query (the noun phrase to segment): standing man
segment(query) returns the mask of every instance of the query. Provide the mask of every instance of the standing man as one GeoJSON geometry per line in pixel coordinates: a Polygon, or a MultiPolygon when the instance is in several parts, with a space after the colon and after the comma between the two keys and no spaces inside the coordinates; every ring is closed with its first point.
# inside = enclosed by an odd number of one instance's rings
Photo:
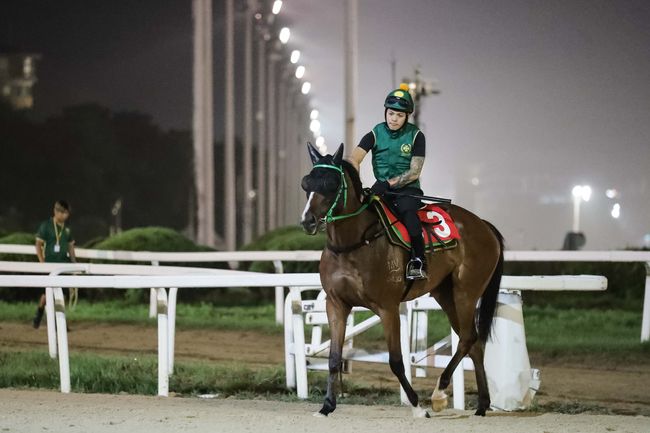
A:
{"type": "MultiPolygon", "coordinates": [[[[70,227],[65,224],[70,215],[70,207],[66,201],[62,200],[55,201],[52,217],[40,224],[36,236],[35,246],[39,262],[66,263],[72,263],[76,262],[74,246],[75,242],[70,227]]],[[[45,294],[42,294],[39,303],[33,322],[33,327],[37,329],[40,325],[43,316],[45,305],[45,294]]]]}

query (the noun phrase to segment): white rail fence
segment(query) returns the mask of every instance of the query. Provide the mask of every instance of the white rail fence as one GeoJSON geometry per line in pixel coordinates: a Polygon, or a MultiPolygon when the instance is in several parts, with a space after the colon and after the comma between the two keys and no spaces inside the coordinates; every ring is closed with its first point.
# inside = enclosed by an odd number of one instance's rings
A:
{"type": "MultiPolygon", "coordinates": [[[[169,252],[117,251],[86,249],[78,248],[76,252],[78,258],[143,262],[148,262],[153,264],[174,262],[175,263],[265,261],[273,262],[277,273],[283,273],[283,262],[296,261],[319,261],[322,251],[247,251],[225,252],[169,252]]],[[[650,341],[650,251],[505,251],[505,261],[563,261],[608,262],[644,262],[646,266],[646,271],[641,332],[641,342],[650,341]]],[[[0,253],[35,255],[35,246],[21,245],[0,244],[0,253]]],[[[284,305],[284,287],[278,285],[275,289],[275,311],[277,323],[283,323],[284,305]]],[[[150,311],[155,311],[155,293],[152,289],[152,299],[150,311]]]]}
{"type": "MultiPolygon", "coordinates": [[[[486,369],[488,377],[494,384],[490,386],[492,401],[500,404],[498,408],[510,410],[521,408],[519,404],[528,392],[529,383],[540,382],[530,367],[526,346],[521,309],[521,290],[572,291],[601,291],[607,288],[606,277],[582,275],[578,276],[503,276],[495,319],[495,331],[486,348],[486,369]]],[[[285,362],[287,387],[297,389],[298,398],[308,398],[307,370],[328,370],[329,340],[322,342],[322,327],[327,325],[325,305],[326,294],[321,290],[316,300],[302,300],[302,293],[308,289],[296,288],[290,291],[285,303],[285,317],[292,319],[285,321],[285,362]],[[311,339],[307,342],[304,325],[312,326],[311,339]]],[[[417,299],[403,303],[400,313],[402,353],[407,379],[411,382],[411,367],[415,367],[416,377],[426,377],[426,367],[445,368],[451,358],[451,355],[441,355],[442,350],[451,347],[452,354],[458,346],[458,336],[451,330],[449,336],[427,348],[427,328],[428,312],[442,309],[432,297],[426,295],[417,299]]],[[[366,350],[351,346],[353,338],[381,322],[375,314],[359,323],[354,323],[354,312],[369,311],[356,306],[348,320],[343,357],[345,362],[354,361],[375,362],[388,364],[388,352],[381,350],[366,350]]],[[[453,376],[453,404],[456,409],[465,409],[464,386],[464,370],[474,370],[473,363],[466,357],[453,376]]],[[[408,400],[404,391],[400,388],[402,403],[407,404],[408,400]]]]}
{"type": "MultiPolygon", "coordinates": [[[[312,345],[305,345],[303,313],[320,314],[320,325],[326,321],[323,300],[301,302],[299,294],[306,290],[321,289],[319,274],[269,274],[216,270],[210,275],[206,275],[206,269],[176,268],[179,272],[188,272],[183,275],[154,275],[170,271],[164,267],[121,265],[101,265],[74,264],[60,266],[48,276],[0,275],[0,287],[46,287],[49,352],[53,358],[57,356],[57,342],[62,392],[70,392],[69,358],[63,293],[60,287],[135,289],[156,288],[158,323],[158,395],[168,396],[169,376],[173,373],[176,296],[178,288],[219,287],[251,287],[284,286],[292,288],[284,307],[292,312],[285,324],[285,352],[287,363],[287,383],[289,387],[297,387],[298,395],[303,399],[307,394],[307,356],[324,355],[329,346],[328,342],[320,343],[320,331],[317,338],[312,333],[312,345]],[[61,272],[80,272],[111,273],[115,275],[90,276],[84,275],[61,276],[61,272]],[[149,275],[119,275],[140,272],[149,275]],[[196,270],[202,273],[191,273],[196,270]]],[[[412,352],[410,348],[412,340],[411,327],[414,320],[416,329],[426,326],[426,312],[424,317],[418,315],[426,311],[439,308],[431,298],[423,298],[406,304],[402,316],[402,347],[410,381],[411,366],[422,367],[427,365],[423,360],[432,349],[426,349],[426,328],[423,347],[421,335],[412,352]]],[[[602,277],[583,276],[579,277],[564,276],[518,277],[503,276],[502,286],[517,290],[534,288],[552,290],[605,290],[607,281],[602,277]]],[[[464,380],[463,369],[458,369],[454,376],[454,407],[464,408],[464,380]]],[[[34,268],[44,266],[36,263],[0,262],[0,270],[17,270],[34,272],[34,268]]],[[[349,331],[350,338],[380,321],[375,318],[370,318],[349,331]]],[[[375,362],[387,362],[387,355],[379,353],[348,358],[375,362]]],[[[433,365],[443,368],[448,360],[438,355],[433,365]]]]}

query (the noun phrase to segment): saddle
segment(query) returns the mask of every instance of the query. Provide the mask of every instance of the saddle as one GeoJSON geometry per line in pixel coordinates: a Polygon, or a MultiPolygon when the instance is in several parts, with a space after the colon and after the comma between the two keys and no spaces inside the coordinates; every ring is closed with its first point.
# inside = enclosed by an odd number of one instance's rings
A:
{"type": "MultiPolygon", "coordinates": [[[[460,236],[457,228],[448,213],[439,206],[435,204],[427,204],[418,210],[418,216],[422,225],[422,233],[426,252],[431,253],[441,250],[452,249],[456,247],[460,236]]],[[[405,225],[398,219],[388,205],[381,198],[377,197],[372,200],[372,205],[386,231],[389,241],[393,244],[410,251],[411,247],[410,237],[405,225]]]]}

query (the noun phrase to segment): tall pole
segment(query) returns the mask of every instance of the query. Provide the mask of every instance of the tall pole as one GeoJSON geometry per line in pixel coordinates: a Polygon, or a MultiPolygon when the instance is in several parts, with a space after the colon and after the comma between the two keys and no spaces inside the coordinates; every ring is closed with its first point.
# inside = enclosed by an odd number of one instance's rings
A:
{"type": "Polygon", "coordinates": [[[265,36],[263,28],[260,23],[259,27],[260,33],[258,36],[257,51],[257,112],[256,116],[257,124],[257,169],[256,186],[257,236],[261,236],[266,230],[266,222],[265,213],[266,207],[265,202],[266,194],[265,190],[266,178],[266,159],[265,155],[266,141],[266,117],[265,113],[266,109],[266,47],[265,36]]]}
{"type": "Polygon", "coordinates": [[[234,11],[233,0],[226,0],[225,6],[225,78],[224,82],[225,88],[224,96],[225,104],[224,147],[224,186],[225,190],[224,199],[225,243],[228,250],[233,251],[236,247],[236,209],[237,205],[235,193],[235,187],[236,181],[235,177],[234,120],[234,11]]]}
{"type": "Polygon", "coordinates": [[[214,233],[214,203],[213,128],[212,66],[212,5],[211,0],[193,0],[192,6],[194,27],[193,66],[193,140],[197,215],[197,228],[196,239],[199,244],[214,246],[215,242],[214,233]]]}
{"type": "Polygon", "coordinates": [[[283,225],[285,221],[286,203],[287,196],[285,186],[288,167],[287,162],[288,155],[286,144],[286,121],[287,117],[286,106],[286,87],[287,76],[282,67],[280,70],[280,77],[278,89],[277,110],[278,141],[277,146],[278,155],[276,187],[277,191],[277,218],[278,226],[283,225]]]}
{"type": "Polygon", "coordinates": [[[247,244],[252,241],[253,223],[253,217],[252,198],[250,194],[253,189],[252,170],[253,159],[252,150],[252,110],[252,72],[253,66],[252,62],[253,58],[252,53],[252,33],[253,33],[251,12],[253,9],[253,0],[248,0],[244,21],[245,22],[244,39],[244,120],[243,147],[243,175],[244,179],[243,186],[243,243],[247,244]]]}
{"type": "Polygon", "coordinates": [[[346,99],[345,104],[345,137],[346,141],[345,146],[346,151],[344,152],[347,156],[356,144],[355,139],[355,117],[357,101],[356,90],[357,92],[357,65],[358,43],[357,33],[358,13],[358,0],[346,0],[345,5],[345,13],[346,17],[344,34],[345,64],[345,70],[344,91],[346,99]]]}
{"type": "Polygon", "coordinates": [[[267,134],[267,145],[268,177],[267,181],[268,227],[271,231],[277,227],[277,221],[276,217],[277,213],[277,195],[277,149],[276,124],[276,90],[277,86],[276,79],[276,72],[277,54],[272,51],[269,53],[268,74],[268,81],[267,120],[266,124],[267,134]]]}

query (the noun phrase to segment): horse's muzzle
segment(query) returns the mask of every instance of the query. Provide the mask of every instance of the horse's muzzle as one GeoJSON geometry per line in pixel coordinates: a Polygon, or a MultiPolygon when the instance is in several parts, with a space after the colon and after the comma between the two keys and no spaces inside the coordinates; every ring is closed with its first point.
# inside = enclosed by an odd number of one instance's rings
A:
{"type": "Polygon", "coordinates": [[[305,219],[301,221],[301,224],[305,232],[310,235],[315,235],[317,232],[319,228],[319,222],[316,218],[316,217],[312,215],[308,215],[305,219]]]}

